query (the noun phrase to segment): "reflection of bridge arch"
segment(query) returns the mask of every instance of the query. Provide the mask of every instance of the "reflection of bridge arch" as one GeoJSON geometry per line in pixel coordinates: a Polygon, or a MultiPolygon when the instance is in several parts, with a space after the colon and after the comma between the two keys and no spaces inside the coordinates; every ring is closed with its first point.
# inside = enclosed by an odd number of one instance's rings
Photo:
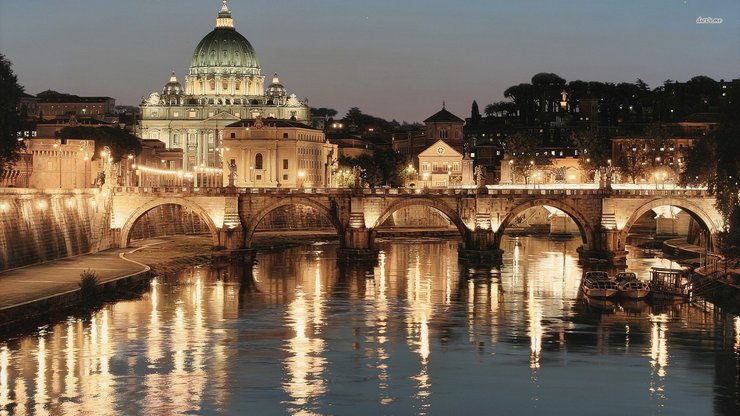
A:
{"type": "MultiPolygon", "coordinates": [[[[718,225],[712,220],[710,215],[703,209],[697,205],[685,199],[673,198],[656,198],[640,206],[634,211],[625,224],[621,231],[621,235],[620,242],[625,242],[629,232],[632,227],[643,215],[656,208],[664,206],[670,206],[679,208],[687,213],[695,220],[703,226],[704,230],[709,232],[710,236],[707,240],[711,245],[714,236],[719,232],[718,225]]],[[[711,249],[711,246],[707,248],[711,249]]]]}
{"type": "Polygon", "coordinates": [[[467,235],[468,230],[456,210],[450,207],[442,201],[426,198],[410,198],[396,201],[386,208],[384,212],[379,216],[371,228],[376,231],[392,214],[404,208],[415,206],[422,206],[431,208],[443,214],[450,222],[456,226],[460,233],[461,237],[465,240],[467,235]]]}
{"type": "Polygon", "coordinates": [[[343,236],[343,228],[337,216],[335,207],[328,207],[312,199],[303,197],[286,197],[278,200],[260,210],[258,214],[249,220],[249,222],[246,226],[246,230],[245,241],[246,247],[251,247],[253,235],[262,220],[271,212],[279,208],[286,206],[296,206],[301,205],[310,207],[316,210],[322,215],[329,219],[341,240],[343,236]]]}
{"type": "Polygon", "coordinates": [[[148,212],[158,207],[166,205],[178,205],[195,213],[205,222],[211,234],[214,246],[219,246],[218,229],[209,214],[201,207],[197,204],[184,198],[158,198],[158,199],[150,201],[135,210],[127,220],[121,230],[121,237],[120,241],[121,247],[127,247],[130,242],[130,234],[137,221],[148,212]]]}
{"type": "Polygon", "coordinates": [[[568,215],[576,224],[580,232],[585,248],[591,249],[592,245],[593,233],[593,227],[589,222],[578,210],[563,202],[552,199],[535,199],[518,205],[509,211],[502,221],[496,232],[497,236],[496,240],[500,242],[501,237],[506,229],[517,216],[528,209],[543,206],[548,206],[559,209],[568,215]]]}

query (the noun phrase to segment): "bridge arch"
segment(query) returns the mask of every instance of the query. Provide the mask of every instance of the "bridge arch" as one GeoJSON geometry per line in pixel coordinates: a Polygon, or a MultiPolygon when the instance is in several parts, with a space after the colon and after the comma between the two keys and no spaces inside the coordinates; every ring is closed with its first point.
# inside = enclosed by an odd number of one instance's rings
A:
{"type": "Polygon", "coordinates": [[[496,233],[496,238],[497,244],[500,244],[501,238],[506,229],[519,214],[531,208],[543,206],[548,206],[559,209],[565,213],[574,221],[580,232],[584,248],[589,249],[593,247],[593,242],[594,234],[593,227],[587,218],[582,215],[579,210],[561,201],[553,199],[535,199],[527,201],[516,206],[510,210],[501,222],[496,233]]]}
{"type": "Polygon", "coordinates": [[[330,221],[334,227],[340,239],[343,237],[343,228],[337,214],[337,209],[333,206],[327,206],[310,198],[289,196],[289,197],[281,198],[262,209],[255,216],[251,218],[246,226],[245,241],[245,247],[251,247],[252,238],[260,223],[270,212],[285,206],[296,206],[301,205],[310,207],[316,210],[330,221]]]}
{"type": "Polygon", "coordinates": [[[214,247],[219,245],[219,237],[218,228],[207,211],[197,204],[185,198],[159,198],[148,202],[136,209],[128,218],[121,229],[120,247],[127,247],[130,242],[130,235],[133,228],[137,221],[148,212],[160,206],[167,205],[179,205],[197,214],[204,222],[208,228],[211,235],[214,247]]]}
{"type": "Polygon", "coordinates": [[[382,214],[378,217],[370,228],[376,230],[395,212],[404,208],[415,206],[423,206],[431,208],[441,213],[451,221],[459,231],[462,238],[465,240],[469,231],[460,217],[456,210],[450,207],[442,201],[428,198],[409,198],[395,201],[384,210],[382,214]]]}
{"type": "Polygon", "coordinates": [[[688,200],[681,198],[655,198],[645,203],[634,210],[622,228],[620,241],[623,245],[631,228],[638,220],[641,217],[651,210],[664,206],[670,206],[679,208],[688,214],[708,231],[710,235],[708,242],[712,244],[716,243],[715,239],[720,229],[720,225],[713,221],[711,215],[704,209],[698,205],[688,200]]]}

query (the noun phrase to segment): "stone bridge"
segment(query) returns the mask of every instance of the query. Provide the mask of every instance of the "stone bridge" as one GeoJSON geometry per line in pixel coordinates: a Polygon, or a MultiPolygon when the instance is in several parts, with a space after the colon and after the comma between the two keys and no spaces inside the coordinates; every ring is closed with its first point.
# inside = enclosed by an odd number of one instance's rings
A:
{"type": "Polygon", "coordinates": [[[714,207],[714,198],[702,189],[632,189],[613,186],[605,188],[516,188],[492,187],[477,189],[336,189],[195,188],[114,188],[110,198],[110,227],[119,246],[128,246],[134,224],[147,212],[162,205],[174,204],[200,216],[210,230],[214,247],[226,250],[250,249],[255,231],[262,220],[272,211],[285,206],[310,206],[333,224],[340,242],[340,253],[349,254],[373,253],[375,249],[374,241],[379,226],[397,210],[412,207],[428,207],[442,214],[457,228],[462,239],[461,256],[475,258],[498,258],[501,254],[500,244],[503,233],[518,214],[532,207],[549,206],[559,209],[571,217],[580,230],[582,245],[580,251],[582,256],[609,259],[619,263],[626,259],[625,241],[631,226],[646,212],[659,206],[675,206],[690,214],[705,230],[707,248],[712,249],[723,226],[721,216],[714,207]]]}

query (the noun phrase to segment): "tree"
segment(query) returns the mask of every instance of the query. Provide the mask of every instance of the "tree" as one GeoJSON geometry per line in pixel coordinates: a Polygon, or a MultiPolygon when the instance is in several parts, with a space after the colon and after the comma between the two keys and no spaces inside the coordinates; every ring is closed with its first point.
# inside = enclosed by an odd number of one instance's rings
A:
{"type": "Polygon", "coordinates": [[[510,161],[512,171],[515,176],[523,178],[525,183],[529,183],[535,170],[549,170],[549,166],[552,165],[552,158],[544,151],[540,149],[539,138],[522,132],[517,132],[509,137],[503,145],[506,153],[510,161]]]}
{"type": "Polygon", "coordinates": [[[311,108],[310,111],[312,117],[322,117],[326,119],[331,119],[335,117],[338,113],[336,110],[329,108],[321,107],[319,108],[311,108]]]}
{"type": "Polygon", "coordinates": [[[507,88],[504,92],[504,96],[512,100],[516,105],[523,123],[525,124],[529,124],[533,121],[536,110],[536,92],[531,84],[523,83],[518,85],[507,88]]]}
{"type": "Polygon", "coordinates": [[[660,180],[664,181],[675,176],[678,164],[673,162],[673,152],[674,141],[665,127],[658,125],[653,125],[645,129],[640,137],[634,137],[622,141],[622,150],[618,159],[614,161],[615,167],[635,184],[641,178],[649,180],[653,177],[657,184],[660,180]]]}
{"type": "Polygon", "coordinates": [[[340,171],[345,170],[351,171],[355,166],[359,166],[362,170],[363,179],[369,186],[378,186],[385,185],[395,187],[403,185],[404,178],[403,172],[406,167],[406,160],[404,156],[399,153],[388,150],[378,150],[372,156],[368,154],[363,154],[355,158],[349,157],[343,157],[339,159],[340,171]]]}
{"type": "Polygon", "coordinates": [[[695,145],[685,153],[685,161],[681,175],[681,183],[685,185],[706,185],[709,191],[716,199],[715,206],[722,215],[725,227],[721,236],[724,243],[724,250],[726,254],[737,256],[740,245],[740,179],[740,161],[738,157],[740,153],[740,122],[736,120],[728,120],[723,122],[707,136],[697,141],[695,145]]]}
{"type": "Polygon", "coordinates": [[[495,116],[500,117],[507,117],[512,116],[517,114],[517,106],[514,102],[508,101],[500,101],[489,104],[485,107],[485,112],[487,117],[491,117],[495,116]]]}
{"type": "Polygon", "coordinates": [[[607,167],[611,158],[611,143],[609,139],[598,134],[597,130],[574,131],[571,141],[577,149],[579,153],[579,164],[582,170],[589,172],[589,177],[592,178],[594,172],[603,167],[607,167]]]}
{"type": "Polygon", "coordinates": [[[11,62],[7,60],[3,54],[0,54],[0,169],[0,174],[13,166],[20,156],[20,152],[24,147],[24,143],[17,138],[17,133],[20,129],[21,123],[20,116],[17,110],[18,103],[24,91],[22,86],[18,84],[16,76],[12,70],[11,66],[11,62]]]}
{"type": "Polygon", "coordinates": [[[474,100],[471,107],[471,122],[476,123],[481,119],[481,116],[477,102],[477,101],[474,100]]]}

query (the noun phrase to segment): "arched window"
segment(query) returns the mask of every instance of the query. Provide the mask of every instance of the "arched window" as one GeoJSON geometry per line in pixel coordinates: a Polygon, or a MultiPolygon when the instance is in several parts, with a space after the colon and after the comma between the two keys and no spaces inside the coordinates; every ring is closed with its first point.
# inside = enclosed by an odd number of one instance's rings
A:
{"type": "Polygon", "coordinates": [[[261,153],[257,153],[255,157],[255,169],[263,169],[263,157],[261,153]]]}

